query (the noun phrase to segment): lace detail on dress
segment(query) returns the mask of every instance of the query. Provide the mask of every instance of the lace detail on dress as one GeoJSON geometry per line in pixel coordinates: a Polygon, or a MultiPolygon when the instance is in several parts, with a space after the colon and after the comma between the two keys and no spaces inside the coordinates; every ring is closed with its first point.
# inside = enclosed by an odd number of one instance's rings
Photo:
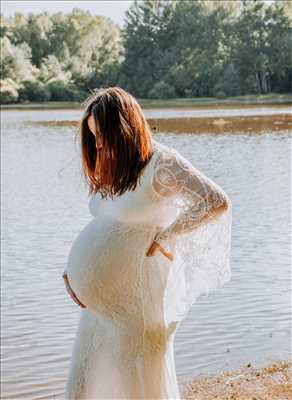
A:
{"type": "Polygon", "coordinates": [[[160,242],[163,240],[171,239],[174,235],[182,234],[191,231],[200,225],[203,221],[207,221],[206,217],[212,217],[215,209],[223,206],[227,209],[230,205],[230,199],[222,189],[214,182],[197,169],[177,151],[170,148],[169,152],[163,152],[160,157],[156,160],[152,184],[155,192],[163,198],[169,198],[181,211],[177,219],[165,230],[157,234],[155,241],[160,242]]]}
{"type": "Polygon", "coordinates": [[[231,279],[230,262],[232,214],[231,200],[221,187],[197,169],[176,150],[163,145],[161,153],[155,163],[152,179],[153,190],[160,200],[170,202],[177,211],[175,218],[167,227],[156,234],[154,240],[162,246],[172,252],[175,257],[174,269],[170,274],[166,296],[166,306],[169,322],[174,319],[179,320],[183,319],[198,296],[220,287],[231,279]]]}

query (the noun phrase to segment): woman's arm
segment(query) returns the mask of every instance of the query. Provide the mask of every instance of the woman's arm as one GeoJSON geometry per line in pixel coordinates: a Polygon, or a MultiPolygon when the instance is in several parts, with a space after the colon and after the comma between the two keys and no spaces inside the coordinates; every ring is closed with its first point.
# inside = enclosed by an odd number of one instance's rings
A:
{"type": "Polygon", "coordinates": [[[163,197],[167,197],[175,199],[175,203],[180,210],[178,217],[165,229],[156,234],[154,241],[162,246],[164,242],[176,236],[192,231],[198,227],[217,217],[227,210],[231,203],[229,198],[225,192],[214,182],[197,169],[176,150],[171,149],[171,151],[161,159],[156,166],[153,181],[153,187],[157,194],[163,197]]]}

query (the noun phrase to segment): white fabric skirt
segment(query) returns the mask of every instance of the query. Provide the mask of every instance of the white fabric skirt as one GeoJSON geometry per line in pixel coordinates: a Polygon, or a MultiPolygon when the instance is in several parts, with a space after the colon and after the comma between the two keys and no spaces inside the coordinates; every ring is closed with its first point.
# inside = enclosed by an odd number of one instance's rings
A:
{"type": "Polygon", "coordinates": [[[154,225],[136,224],[125,223],[110,216],[103,215],[91,221],[80,233],[73,243],[66,268],[70,285],[80,300],[87,307],[82,309],[74,344],[66,383],[65,398],[73,400],[84,399],[180,399],[174,360],[174,339],[177,328],[176,321],[166,323],[165,312],[165,293],[169,274],[175,263],[166,258],[160,251],[153,256],[145,256],[158,230],[154,225]]]}

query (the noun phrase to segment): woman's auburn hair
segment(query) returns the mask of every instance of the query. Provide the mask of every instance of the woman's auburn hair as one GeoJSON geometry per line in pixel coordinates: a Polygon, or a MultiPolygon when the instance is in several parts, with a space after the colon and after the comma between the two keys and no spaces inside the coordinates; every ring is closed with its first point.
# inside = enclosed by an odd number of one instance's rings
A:
{"type": "Polygon", "coordinates": [[[108,196],[121,195],[126,191],[135,189],[144,168],[148,163],[153,154],[152,139],[151,141],[152,132],[140,106],[135,97],[120,87],[95,88],[82,104],[85,109],[79,127],[81,146],[82,169],[91,194],[99,192],[103,198],[108,196]],[[89,128],[87,120],[91,113],[99,129],[97,133],[102,144],[102,148],[97,150],[95,137],[89,128]]]}

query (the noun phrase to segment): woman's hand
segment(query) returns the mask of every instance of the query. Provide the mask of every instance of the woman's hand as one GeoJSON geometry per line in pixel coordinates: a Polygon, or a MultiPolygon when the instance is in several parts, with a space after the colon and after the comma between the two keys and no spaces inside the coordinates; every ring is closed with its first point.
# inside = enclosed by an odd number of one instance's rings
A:
{"type": "Polygon", "coordinates": [[[154,241],[153,242],[151,246],[148,250],[146,254],[148,256],[153,256],[157,251],[161,251],[164,255],[172,261],[174,260],[174,259],[173,255],[169,252],[168,252],[158,243],[154,241]]]}
{"type": "Polygon", "coordinates": [[[78,305],[83,308],[87,308],[86,307],[83,303],[81,303],[71,288],[69,283],[67,274],[65,271],[62,276],[64,279],[67,291],[74,302],[78,305]]]}

